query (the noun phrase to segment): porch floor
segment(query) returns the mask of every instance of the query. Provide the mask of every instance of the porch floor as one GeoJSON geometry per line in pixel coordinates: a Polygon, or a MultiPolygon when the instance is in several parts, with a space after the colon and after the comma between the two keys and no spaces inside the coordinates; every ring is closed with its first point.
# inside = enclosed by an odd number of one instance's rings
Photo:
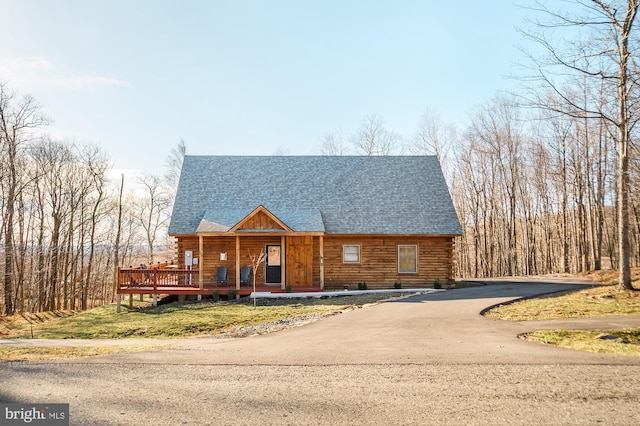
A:
{"type": "MultiPolygon", "coordinates": [[[[241,286],[239,290],[232,286],[216,286],[206,285],[201,289],[197,287],[185,286],[164,286],[158,285],[155,289],[152,283],[148,286],[141,285],[137,286],[122,286],[117,290],[117,294],[140,294],[185,295],[212,295],[214,291],[218,291],[218,294],[225,295],[230,291],[235,291],[236,295],[245,296],[250,295],[253,291],[253,286],[241,286]]],[[[287,291],[278,286],[271,286],[263,285],[261,286],[256,286],[256,292],[284,293],[287,291]]],[[[319,287],[291,287],[291,293],[314,292],[319,292],[324,291],[319,287]]]]}

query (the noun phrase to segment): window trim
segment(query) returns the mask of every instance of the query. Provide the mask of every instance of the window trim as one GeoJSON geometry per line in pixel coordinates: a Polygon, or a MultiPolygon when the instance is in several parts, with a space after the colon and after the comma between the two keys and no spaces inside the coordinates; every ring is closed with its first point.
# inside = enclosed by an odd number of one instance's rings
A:
{"type": "MultiPolygon", "coordinates": [[[[361,262],[361,248],[360,244],[343,244],[342,249],[342,263],[345,264],[360,264],[361,262]],[[346,254],[345,249],[348,247],[357,247],[357,257],[358,257],[357,261],[350,260],[346,260],[345,255],[346,254]]],[[[352,255],[356,253],[350,253],[352,255]]]]}
{"type": "Polygon", "coordinates": [[[397,266],[398,274],[418,274],[418,269],[419,259],[418,252],[419,254],[418,248],[418,244],[398,244],[397,261],[397,266]],[[402,248],[407,248],[409,247],[413,247],[415,251],[415,270],[411,271],[405,271],[401,270],[401,261],[400,256],[401,256],[400,252],[402,248]]]}

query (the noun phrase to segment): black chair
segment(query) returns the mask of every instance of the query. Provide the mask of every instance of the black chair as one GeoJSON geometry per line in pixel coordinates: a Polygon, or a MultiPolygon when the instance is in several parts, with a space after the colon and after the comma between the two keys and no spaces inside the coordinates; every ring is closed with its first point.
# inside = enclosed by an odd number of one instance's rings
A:
{"type": "Polygon", "coordinates": [[[244,284],[249,285],[250,276],[251,272],[251,268],[248,266],[244,266],[241,268],[240,275],[240,285],[244,284]]]}
{"type": "Polygon", "coordinates": [[[227,285],[228,283],[227,273],[227,269],[225,266],[221,266],[217,268],[216,281],[216,286],[220,284],[222,284],[227,285]]]}

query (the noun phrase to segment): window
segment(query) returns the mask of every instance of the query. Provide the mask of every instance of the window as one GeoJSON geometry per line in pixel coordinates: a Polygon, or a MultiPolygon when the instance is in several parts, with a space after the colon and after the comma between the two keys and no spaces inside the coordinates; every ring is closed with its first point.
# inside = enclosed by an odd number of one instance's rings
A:
{"type": "Polygon", "coordinates": [[[398,273],[417,273],[417,245],[398,245],[398,273]]]}
{"type": "Polygon", "coordinates": [[[360,245],[343,245],[343,263],[360,263],[360,245]]]}

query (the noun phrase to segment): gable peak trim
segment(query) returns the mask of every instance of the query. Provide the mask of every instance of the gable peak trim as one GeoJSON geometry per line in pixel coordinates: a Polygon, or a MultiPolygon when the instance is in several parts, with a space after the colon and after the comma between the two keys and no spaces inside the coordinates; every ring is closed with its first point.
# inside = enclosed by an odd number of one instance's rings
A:
{"type": "Polygon", "coordinates": [[[283,229],[288,232],[292,232],[294,231],[274,214],[261,204],[252,211],[232,227],[229,230],[229,232],[235,232],[242,228],[243,225],[260,213],[264,214],[270,219],[280,226],[283,229]]]}

